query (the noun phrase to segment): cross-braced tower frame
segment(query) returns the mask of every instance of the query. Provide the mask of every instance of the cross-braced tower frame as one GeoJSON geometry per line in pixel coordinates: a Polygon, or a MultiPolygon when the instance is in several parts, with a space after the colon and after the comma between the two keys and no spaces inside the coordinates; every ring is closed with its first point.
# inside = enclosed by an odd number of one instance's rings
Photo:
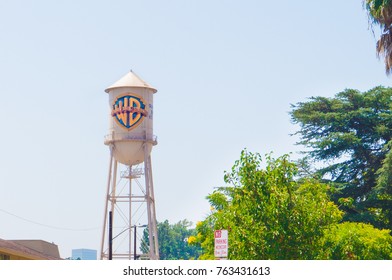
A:
{"type": "Polygon", "coordinates": [[[110,116],[110,134],[105,137],[105,144],[109,146],[110,155],[103,228],[100,259],[112,259],[119,258],[136,259],[140,257],[154,260],[159,259],[158,239],[151,156],[152,147],[157,144],[156,136],[152,135],[153,121],[153,94],[157,91],[142,80],[131,71],[121,79],[105,90],[109,94],[110,116]],[[137,240],[146,255],[140,256],[137,244],[137,240]],[[139,236],[148,234],[147,241],[139,236]],[[137,230],[144,227],[148,230],[140,230],[137,236],[137,230]],[[120,172],[121,167],[125,169],[120,172]]]}

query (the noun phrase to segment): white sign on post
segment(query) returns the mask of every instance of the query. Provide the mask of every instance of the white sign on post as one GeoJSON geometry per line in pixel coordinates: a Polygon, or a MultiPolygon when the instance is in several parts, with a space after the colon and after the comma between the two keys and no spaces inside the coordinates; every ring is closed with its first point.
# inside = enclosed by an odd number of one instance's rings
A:
{"type": "Polygon", "coordinates": [[[227,258],[228,254],[228,231],[226,230],[217,230],[214,232],[215,242],[215,247],[214,254],[216,258],[227,258]]]}

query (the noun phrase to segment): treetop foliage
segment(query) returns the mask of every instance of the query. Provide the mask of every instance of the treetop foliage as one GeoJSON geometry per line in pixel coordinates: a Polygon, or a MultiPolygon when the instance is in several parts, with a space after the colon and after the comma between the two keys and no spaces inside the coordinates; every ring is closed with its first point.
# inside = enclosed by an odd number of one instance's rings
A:
{"type": "Polygon", "coordinates": [[[384,259],[392,259],[392,238],[389,230],[379,230],[369,225],[352,223],[339,224],[342,218],[343,213],[336,204],[331,201],[329,196],[333,188],[313,178],[299,177],[297,165],[290,161],[289,157],[285,155],[276,159],[269,155],[265,157],[265,168],[260,167],[264,159],[258,154],[244,150],[230,171],[225,173],[224,177],[226,186],[219,188],[207,197],[211,205],[211,213],[205,220],[198,223],[196,227],[197,235],[192,237],[192,244],[198,244],[204,249],[200,259],[214,259],[214,230],[227,229],[229,237],[229,259],[384,259]]]}
{"type": "MultiPolygon", "coordinates": [[[[170,224],[168,220],[166,220],[157,224],[158,235],[159,253],[161,260],[184,260],[197,259],[201,253],[201,247],[196,245],[191,246],[188,241],[191,236],[195,235],[195,229],[191,227],[193,223],[185,219],[178,222],[174,224],[170,224]]],[[[143,233],[141,249],[143,253],[147,253],[149,251],[148,244],[149,246],[148,229],[146,228],[143,233]]]]}
{"type": "Polygon", "coordinates": [[[392,259],[392,237],[389,230],[376,230],[372,225],[361,223],[354,223],[344,222],[346,223],[337,224],[329,228],[322,237],[320,247],[324,248],[318,257],[320,259],[349,260],[388,260],[392,259]]]}
{"type": "MultiPolygon", "coordinates": [[[[342,198],[353,198],[352,207],[346,207],[346,219],[354,221],[364,221],[373,223],[377,227],[392,228],[391,222],[371,213],[371,209],[378,208],[380,204],[379,197],[374,196],[375,188],[386,156],[392,146],[388,145],[392,138],[392,89],[379,86],[363,93],[357,90],[347,89],[337,94],[333,98],[321,97],[312,97],[308,102],[302,102],[292,105],[291,115],[293,123],[298,124],[301,128],[296,134],[300,136],[299,143],[308,148],[307,156],[310,160],[327,163],[324,167],[318,170],[320,176],[331,183],[341,187],[340,192],[335,195],[335,202],[342,198]]],[[[382,209],[385,213],[391,211],[392,203],[382,209]]]]}
{"type": "Polygon", "coordinates": [[[230,259],[311,259],[315,258],[317,243],[325,228],[330,224],[340,220],[342,214],[336,205],[329,200],[328,193],[329,187],[312,179],[306,179],[296,180],[297,169],[295,164],[290,161],[287,155],[275,159],[270,155],[266,156],[266,169],[261,168],[262,156],[243,150],[240,160],[236,161],[231,171],[225,174],[225,181],[228,185],[217,190],[211,194],[207,198],[213,207],[211,214],[207,219],[197,226],[197,230],[200,234],[199,241],[206,252],[201,258],[213,258],[213,229],[229,229],[229,237],[230,259]]]}

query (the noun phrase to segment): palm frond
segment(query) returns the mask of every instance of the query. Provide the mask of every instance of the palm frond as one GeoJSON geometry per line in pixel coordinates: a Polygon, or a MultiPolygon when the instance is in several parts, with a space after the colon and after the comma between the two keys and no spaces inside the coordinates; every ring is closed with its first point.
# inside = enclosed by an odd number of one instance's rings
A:
{"type": "MultiPolygon", "coordinates": [[[[387,76],[388,75],[392,74],[392,0],[363,0],[363,7],[367,10],[368,14],[369,22],[372,27],[376,25],[380,27],[381,31],[381,35],[376,45],[376,52],[379,59],[382,57],[384,58],[384,62],[387,76]]],[[[374,35],[373,28],[372,30],[374,35]]]]}
{"type": "Polygon", "coordinates": [[[392,27],[390,27],[387,31],[382,34],[377,42],[376,49],[376,51],[378,58],[383,57],[384,57],[385,68],[388,75],[392,73],[392,27]]]}

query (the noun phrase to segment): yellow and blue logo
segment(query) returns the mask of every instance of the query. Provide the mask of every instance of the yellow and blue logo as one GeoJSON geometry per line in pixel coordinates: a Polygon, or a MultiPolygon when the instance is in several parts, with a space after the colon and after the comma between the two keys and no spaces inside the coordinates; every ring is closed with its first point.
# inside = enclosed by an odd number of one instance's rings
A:
{"type": "Polygon", "coordinates": [[[127,129],[128,131],[131,130],[137,126],[142,122],[144,117],[147,117],[148,113],[145,108],[145,104],[144,100],[140,97],[132,94],[128,93],[117,97],[112,106],[112,110],[111,114],[115,119],[118,124],[123,128],[127,129]]]}

